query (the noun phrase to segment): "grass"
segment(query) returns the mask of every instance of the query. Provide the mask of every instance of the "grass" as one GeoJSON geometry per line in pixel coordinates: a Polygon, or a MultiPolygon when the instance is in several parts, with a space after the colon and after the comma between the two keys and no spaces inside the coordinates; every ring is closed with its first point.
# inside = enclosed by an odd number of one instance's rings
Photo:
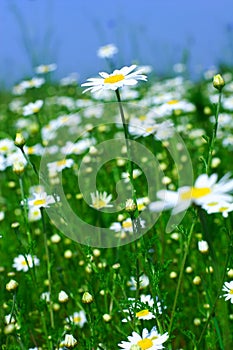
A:
{"type": "MultiPolygon", "coordinates": [[[[128,127],[126,133],[121,122],[118,103],[113,92],[100,95],[83,94],[79,84],[62,85],[49,80],[37,88],[28,88],[19,95],[1,91],[0,120],[1,187],[0,200],[1,224],[0,301],[0,343],[3,349],[64,349],[73,347],[64,343],[65,335],[70,333],[77,341],[77,349],[115,349],[134,332],[141,334],[144,327],[150,331],[155,325],[159,334],[169,333],[169,339],[163,344],[166,349],[232,349],[233,313],[232,304],[221,297],[223,284],[232,280],[233,273],[232,248],[232,212],[225,218],[221,212],[210,214],[198,205],[193,205],[179,215],[171,216],[171,210],[154,213],[149,210],[149,204],[157,199],[156,194],[160,188],[174,190],[185,185],[191,186],[200,174],[217,174],[219,179],[232,170],[233,142],[231,137],[233,121],[232,72],[229,68],[223,72],[226,84],[222,91],[222,102],[218,104],[219,91],[212,86],[213,75],[206,73],[200,81],[192,82],[180,75],[159,79],[150,73],[147,80],[128,90],[120,89],[122,105],[128,127]],[[40,183],[54,203],[49,208],[39,209],[29,218],[29,200],[40,183]],[[97,190],[112,196],[113,207],[96,209],[90,195],[97,190]],[[40,99],[44,102],[39,111],[29,116],[23,116],[23,106],[40,99]],[[125,209],[125,201],[133,196],[134,201],[142,197],[143,207],[137,212],[125,209]],[[25,271],[13,268],[14,258],[23,255],[25,271]],[[64,166],[63,170],[48,172],[47,164],[55,161],[64,166]],[[14,142],[17,131],[25,137],[26,144],[15,147],[14,142]],[[154,318],[142,320],[136,316],[138,310],[152,314],[154,318]],[[158,127],[151,133],[144,129],[152,118],[158,127]],[[208,241],[208,251],[202,252],[197,248],[200,240],[208,241]],[[20,170],[13,170],[13,164],[20,159],[24,164],[20,170]],[[124,134],[130,133],[128,153],[125,145],[124,134]],[[18,283],[11,289],[5,287],[11,279],[18,283]],[[128,183],[121,175],[127,171],[131,173],[128,183]],[[151,304],[142,300],[142,295],[150,295],[151,304]],[[30,264],[29,255],[38,259],[39,263],[30,264]],[[65,166],[64,159],[71,159],[70,166],[65,166]],[[66,295],[65,299],[58,298],[62,290],[66,295]],[[134,179],[132,169],[139,169],[134,179]],[[109,229],[115,222],[115,231],[109,229]],[[121,320],[130,317],[128,323],[121,320]]],[[[145,343],[141,349],[149,349],[145,343]]]]}

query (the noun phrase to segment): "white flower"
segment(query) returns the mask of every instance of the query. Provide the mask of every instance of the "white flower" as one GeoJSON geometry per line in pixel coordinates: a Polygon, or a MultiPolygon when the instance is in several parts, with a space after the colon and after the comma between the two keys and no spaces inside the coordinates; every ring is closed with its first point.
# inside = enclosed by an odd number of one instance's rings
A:
{"type": "Polygon", "coordinates": [[[73,324],[77,325],[82,328],[87,321],[85,312],[82,310],[78,312],[74,312],[73,315],[70,316],[66,318],[66,321],[68,322],[75,323],[73,324]]]}
{"type": "Polygon", "coordinates": [[[21,89],[38,88],[42,86],[45,82],[45,79],[43,78],[35,77],[29,80],[22,81],[20,84],[21,85],[21,89]]]}
{"type": "Polygon", "coordinates": [[[86,83],[81,84],[81,86],[87,86],[88,88],[83,91],[83,93],[87,91],[96,92],[94,91],[105,90],[116,90],[121,87],[126,86],[124,85],[131,86],[136,85],[138,80],[142,80],[146,81],[147,79],[146,75],[141,74],[143,71],[143,69],[136,70],[135,72],[131,72],[138,66],[134,65],[129,66],[131,67],[126,66],[120,69],[121,70],[116,70],[111,74],[109,74],[105,72],[101,72],[98,74],[102,77],[100,78],[89,78],[86,83]]]}
{"type": "Polygon", "coordinates": [[[206,210],[208,214],[217,213],[221,213],[224,218],[228,217],[228,213],[232,211],[233,211],[233,203],[230,203],[226,201],[221,201],[221,199],[218,203],[218,201],[213,201],[206,203],[205,202],[202,206],[202,208],[206,210]]]}
{"type": "Polygon", "coordinates": [[[14,260],[13,267],[18,271],[22,271],[26,272],[31,268],[34,266],[38,266],[40,263],[39,259],[35,256],[33,257],[29,254],[25,255],[25,256],[21,254],[18,257],[14,258],[14,260]]]}
{"type": "Polygon", "coordinates": [[[29,104],[24,106],[23,109],[23,115],[26,116],[32,115],[38,113],[43,105],[43,101],[41,100],[37,100],[37,101],[29,103],[29,104]]]}
{"type": "MultiPolygon", "coordinates": [[[[125,183],[129,183],[130,181],[130,174],[127,172],[123,172],[121,176],[123,177],[121,178],[125,180],[124,181],[125,183]]],[[[133,179],[135,179],[141,175],[142,173],[143,172],[139,169],[133,169],[133,179]]]]}
{"type": "MultiPolygon", "coordinates": [[[[149,284],[149,278],[144,274],[140,276],[139,281],[139,289],[143,289],[146,288],[149,284]]],[[[128,286],[130,286],[130,290],[136,290],[137,286],[137,283],[135,278],[131,276],[129,281],[127,283],[128,286]]]]}
{"type": "Polygon", "coordinates": [[[173,208],[172,214],[176,214],[187,209],[192,203],[203,207],[206,203],[222,201],[226,201],[227,202],[232,201],[233,196],[228,193],[233,191],[233,179],[229,180],[229,174],[226,174],[217,184],[217,174],[212,174],[210,177],[206,174],[201,174],[197,179],[193,187],[189,186],[185,186],[178,189],[178,191],[174,191],[162,190],[158,191],[157,196],[162,201],[153,202],[149,205],[150,211],[159,211],[173,208]]]}
{"type": "Polygon", "coordinates": [[[109,44],[104,46],[103,46],[98,49],[97,53],[98,57],[103,58],[112,58],[117,52],[118,54],[118,48],[113,44],[109,44]]]}
{"type": "Polygon", "coordinates": [[[202,241],[198,241],[198,250],[202,253],[207,253],[209,249],[209,246],[207,241],[201,240],[202,241]]]}
{"type": "Polygon", "coordinates": [[[35,68],[35,72],[38,74],[43,74],[51,72],[57,69],[57,65],[54,63],[46,65],[40,65],[35,68]]]}
{"type": "MultiPolygon", "coordinates": [[[[110,230],[112,230],[116,232],[128,232],[132,233],[133,231],[133,223],[131,219],[132,218],[127,218],[127,219],[121,222],[122,223],[116,222],[112,223],[110,227],[110,230]]],[[[145,226],[145,220],[141,220],[140,218],[140,224],[143,229],[145,226]]]]}
{"type": "MultiPolygon", "coordinates": [[[[56,203],[55,202],[55,200],[53,196],[51,195],[47,195],[47,193],[45,192],[41,192],[39,193],[34,193],[34,198],[29,198],[28,200],[28,204],[29,208],[33,207],[42,208],[42,207],[46,208],[50,206],[50,204],[56,203]]],[[[57,199],[58,202],[59,200],[59,198],[55,198],[57,199]]]]}
{"type": "Polygon", "coordinates": [[[59,292],[58,298],[59,302],[64,303],[68,301],[69,299],[69,297],[66,292],[62,290],[62,291],[59,292]]]}
{"type": "Polygon", "coordinates": [[[142,336],[135,332],[131,333],[133,335],[128,337],[129,342],[123,341],[117,345],[119,346],[119,347],[124,349],[129,350],[133,348],[133,345],[137,345],[139,350],[140,349],[144,349],[157,350],[165,348],[162,344],[167,341],[168,337],[169,337],[167,332],[162,335],[161,335],[157,332],[156,327],[153,327],[150,333],[145,327],[142,332],[142,336]]]}
{"type": "Polygon", "coordinates": [[[70,168],[74,163],[74,160],[70,158],[68,159],[63,159],[53,162],[51,162],[47,164],[49,172],[49,175],[54,175],[58,172],[60,172],[64,169],[66,168],[70,168]]]}
{"type": "Polygon", "coordinates": [[[114,206],[108,203],[112,200],[112,195],[110,194],[109,196],[105,190],[102,194],[102,192],[97,191],[94,193],[89,194],[91,195],[92,204],[90,204],[90,206],[98,210],[102,208],[110,207],[114,206]]]}
{"type": "Polygon", "coordinates": [[[73,349],[77,344],[77,340],[72,336],[74,335],[68,334],[65,335],[65,340],[63,341],[62,342],[60,345],[65,347],[69,349],[73,349]]]}
{"type": "MultiPolygon", "coordinates": [[[[161,307],[161,303],[158,301],[157,302],[156,308],[154,308],[154,300],[150,295],[146,295],[142,294],[140,297],[140,302],[137,302],[135,298],[129,298],[130,304],[128,308],[129,309],[123,309],[123,311],[127,316],[122,321],[122,322],[126,322],[131,321],[135,318],[141,319],[144,320],[149,320],[156,317],[154,315],[150,310],[151,308],[155,314],[158,311],[160,315],[162,312],[161,307]]],[[[157,296],[155,300],[159,300],[157,296]]]]}
{"type": "Polygon", "coordinates": [[[233,280],[229,282],[225,282],[222,290],[226,292],[228,292],[224,294],[223,297],[225,297],[225,301],[230,300],[230,301],[233,305],[233,280]]]}
{"type": "Polygon", "coordinates": [[[28,218],[29,222],[32,222],[37,221],[41,219],[41,212],[39,207],[34,207],[34,206],[30,208],[29,209],[28,214],[28,218]]]}

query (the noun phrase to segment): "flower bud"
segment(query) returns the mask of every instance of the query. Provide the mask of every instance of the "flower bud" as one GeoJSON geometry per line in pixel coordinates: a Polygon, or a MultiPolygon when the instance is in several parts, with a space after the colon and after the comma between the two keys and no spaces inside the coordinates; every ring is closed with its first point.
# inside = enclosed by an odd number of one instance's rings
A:
{"type": "Polygon", "coordinates": [[[218,74],[214,76],[213,81],[213,86],[220,91],[221,91],[225,84],[225,82],[223,78],[220,74],[218,74]]]}
{"type": "Polygon", "coordinates": [[[88,292],[84,292],[83,296],[82,297],[82,302],[88,304],[93,302],[93,296],[88,292]]]}
{"type": "Polygon", "coordinates": [[[24,164],[22,163],[24,162],[19,161],[15,161],[13,164],[13,172],[18,175],[20,175],[24,172],[25,168],[24,164]]]}
{"type": "Polygon", "coordinates": [[[66,292],[62,291],[61,290],[58,296],[58,299],[60,303],[66,303],[69,299],[69,297],[66,292]]]}
{"type": "Polygon", "coordinates": [[[10,292],[11,292],[17,289],[18,285],[18,282],[14,281],[16,280],[11,279],[6,285],[6,290],[10,292]]]}
{"type": "Polygon", "coordinates": [[[25,144],[26,142],[21,132],[17,132],[19,133],[16,133],[15,141],[14,142],[17,147],[22,148],[25,144]]]}
{"type": "Polygon", "coordinates": [[[75,348],[77,344],[77,340],[72,336],[74,335],[68,334],[65,335],[65,340],[61,342],[63,343],[61,345],[69,349],[71,349],[75,348]]]}
{"type": "Polygon", "coordinates": [[[125,210],[128,212],[134,212],[137,208],[137,207],[133,199],[127,199],[126,202],[125,206],[125,210]]]}

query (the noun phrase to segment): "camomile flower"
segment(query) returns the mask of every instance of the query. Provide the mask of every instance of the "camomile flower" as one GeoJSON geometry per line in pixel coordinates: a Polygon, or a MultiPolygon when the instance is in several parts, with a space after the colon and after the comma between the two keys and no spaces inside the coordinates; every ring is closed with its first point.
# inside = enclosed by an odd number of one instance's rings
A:
{"type": "Polygon", "coordinates": [[[35,256],[33,257],[29,254],[25,255],[25,256],[21,254],[18,257],[14,258],[14,260],[13,267],[18,271],[22,271],[26,272],[31,268],[34,266],[38,266],[40,263],[39,259],[35,256]]]}
{"type": "Polygon", "coordinates": [[[81,86],[84,86],[89,87],[82,92],[84,93],[88,91],[95,92],[101,90],[116,90],[124,86],[133,86],[137,84],[138,80],[141,80],[146,81],[147,79],[146,75],[141,74],[143,71],[143,69],[139,69],[134,72],[133,72],[136,68],[138,66],[134,65],[130,65],[132,66],[126,66],[122,68],[119,70],[114,70],[114,72],[110,74],[109,74],[105,72],[101,72],[98,74],[102,77],[100,78],[89,78],[86,83],[81,84],[81,86]]]}
{"type": "Polygon", "coordinates": [[[106,191],[102,192],[99,192],[98,190],[94,193],[89,194],[91,195],[92,204],[90,204],[90,206],[98,210],[102,208],[111,207],[114,205],[109,204],[112,198],[112,194],[108,195],[106,191]]]}
{"type": "MultiPolygon", "coordinates": [[[[122,175],[121,176],[125,183],[129,183],[130,181],[130,174],[127,172],[122,172],[122,175]]],[[[142,173],[143,172],[139,169],[133,169],[133,179],[135,179],[139,177],[142,173]]]]}
{"type": "MultiPolygon", "coordinates": [[[[50,204],[54,204],[55,202],[55,198],[51,195],[47,195],[47,193],[46,192],[43,192],[39,193],[33,193],[34,197],[28,199],[28,205],[30,210],[31,207],[44,208],[50,207],[50,204]]],[[[57,201],[59,201],[59,198],[56,198],[57,201]]]]}
{"type": "Polygon", "coordinates": [[[228,217],[228,213],[232,211],[233,211],[233,203],[231,203],[224,201],[212,201],[207,203],[206,203],[203,205],[202,206],[203,209],[207,211],[208,214],[217,213],[221,213],[224,218],[228,217]]]}
{"type": "Polygon", "coordinates": [[[34,77],[28,80],[25,80],[20,83],[21,87],[22,88],[24,89],[37,88],[41,87],[45,82],[45,79],[44,78],[34,77]]]}
{"type": "Polygon", "coordinates": [[[193,203],[200,206],[204,207],[204,204],[214,202],[224,201],[228,202],[232,201],[232,195],[228,194],[233,191],[233,179],[229,180],[229,174],[226,174],[217,184],[217,174],[212,174],[210,177],[206,174],[202,174],[197,178],[193,187],[189,186],[185,186],[178,189],[177,191],[161,190],[157,192],[157,196],[161,201],[152,202],[149,206],[150,210],[155,212],[168,209],[172,209],[172,214],[176,214],[185,210],[193,203]]]}
{"type": "Polygon", "coordinates": [[[155,350],[162,349],[164,348],[163,343],[167,341],[168,337],[169,337],[167,332],[162,335],[161,335],[157,332],[156,327],[153,327],[151,331],[149,332],[145,327],[143,330],[141,335],[135,332],[132,332],[132,336],[128,336],[128,341],[123,341],[117,345],[122,349],[130,350],[133,349],[133,345],[139,346],[134,348],[137,349],[142,350],[146,349],[155,350]]]}
{"type": "Polygon", "coordinates": [[[28,104],[23,107],[23,115],[26,116],[32,115],[38,113],[43,105],[44,102],[42,100],[38,100],[34,102],[32,102],[28,104]]]}
{"type": "MultiPolygon", "coordinates": [[[[143,320],[149,320],[153,318],[155,318],[154,314],[149,310],[152,309],[154,305],[154,299],[150,296],[152,295],[146,295],[142,294],[140,297],[140,302],[137,302],[135,298],[129,298],[130,303],[131,303],[128,308],[129,309],[124,309],[123,311],[127,316],[122,321],[122,322],[126,322],[131,321],[135,318],[143,320]]],[[[157,304],[157,309],[160,314],[162,313],[161,307],[161,303],[158,301],[157,304]]],[[[157,296],[156,300],[158,300],[157,296]]]]}
{"type": "Polygon", "coordinates": [[[70,168],[74,163],[74,160],[70,158],[68,159],[63,159],[53,162],[51,162],[47,164],[49,172],[49,174],[55,174],[62,171],[62,170],[66,168],[70,168]]]}
{"type": "Polygon", "coordinates": [[[224,294],[223,297],[225,297],[225,301],[230,300],[230,301],[233,305],[233,280],[229,282],[225,282],[222,290],[226,292],[228,292],[224,294]]]}
{"type": "Polygon", "coordinates": [[[85,312],[82,310],[78,312],[75,312],[70,316],[65,319],[67,320],[65,321],[70,322],[74,324],[77,325],[82,328],[87,321],[85,312]]]}
{"type": "Polygon", "coordinates": [[[35,68],[35,72],[38,74],[43,74],[51,72],[57,69],[57,64],[53,63],[52,64],[44,65],[40,65],[35,68]]]}
{"type": "Polygon", "coordinates": [[[37,221],[41,219],[41,212],[39,207],[32,206],[34,207],[30,207],[28,213],[28,218],[29,222],[33,222],[37,221]]]}
{"type": "Polygon", "coordinates": [[[116,54],[118,53],[118,48],[113,44],[107,44],[109,45],[102,46],[98,49],[97,54],[98,57],[103,58],[111,58],[116,54]]]}
{"type": "MultiPolygon", "coordinates": [[[[147,287],[149,284],[149,280],[148,276],[147,276],[144,274],[140,276],[139,281],[139,289],[143,289],[147,287]]],[[[130,288],[130,290],[136,290],[137,288],[137,284],[136,279],[132,276],[131,275],[129,282],[128,280],[127,284],[130,288]]]]}

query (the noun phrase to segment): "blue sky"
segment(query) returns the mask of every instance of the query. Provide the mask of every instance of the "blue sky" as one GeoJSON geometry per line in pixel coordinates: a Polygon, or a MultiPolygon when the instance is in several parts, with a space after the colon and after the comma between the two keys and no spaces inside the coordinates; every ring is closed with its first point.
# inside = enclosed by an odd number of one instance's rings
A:
{"type": "Polygon", "coordinates": [[[107,70],[107,66],[95,53],[100,46],[110,43],[115,43],[119,49],[117,60],[118,67],[131,64],[133,60],[141,64],[151,64],[158,74],[168,71],[173,65],[181,60],[185,49],[189,54],[189,65],[193,73],[218,63],[220,60],[226,62],[233,62],[233,0],[227,0],[143,0],[97,0],[0,0],[0,21],[1,45],[0,68],[1,73],[0,82],[9,86],[27,76],[33,76],[33,67],[37,64],[57,62],[58,66],[55,77],[60,78],[70,73],[75,72],[79,73],[81,81],[92,75],[96,75],[101,70],[107,70]]]}

